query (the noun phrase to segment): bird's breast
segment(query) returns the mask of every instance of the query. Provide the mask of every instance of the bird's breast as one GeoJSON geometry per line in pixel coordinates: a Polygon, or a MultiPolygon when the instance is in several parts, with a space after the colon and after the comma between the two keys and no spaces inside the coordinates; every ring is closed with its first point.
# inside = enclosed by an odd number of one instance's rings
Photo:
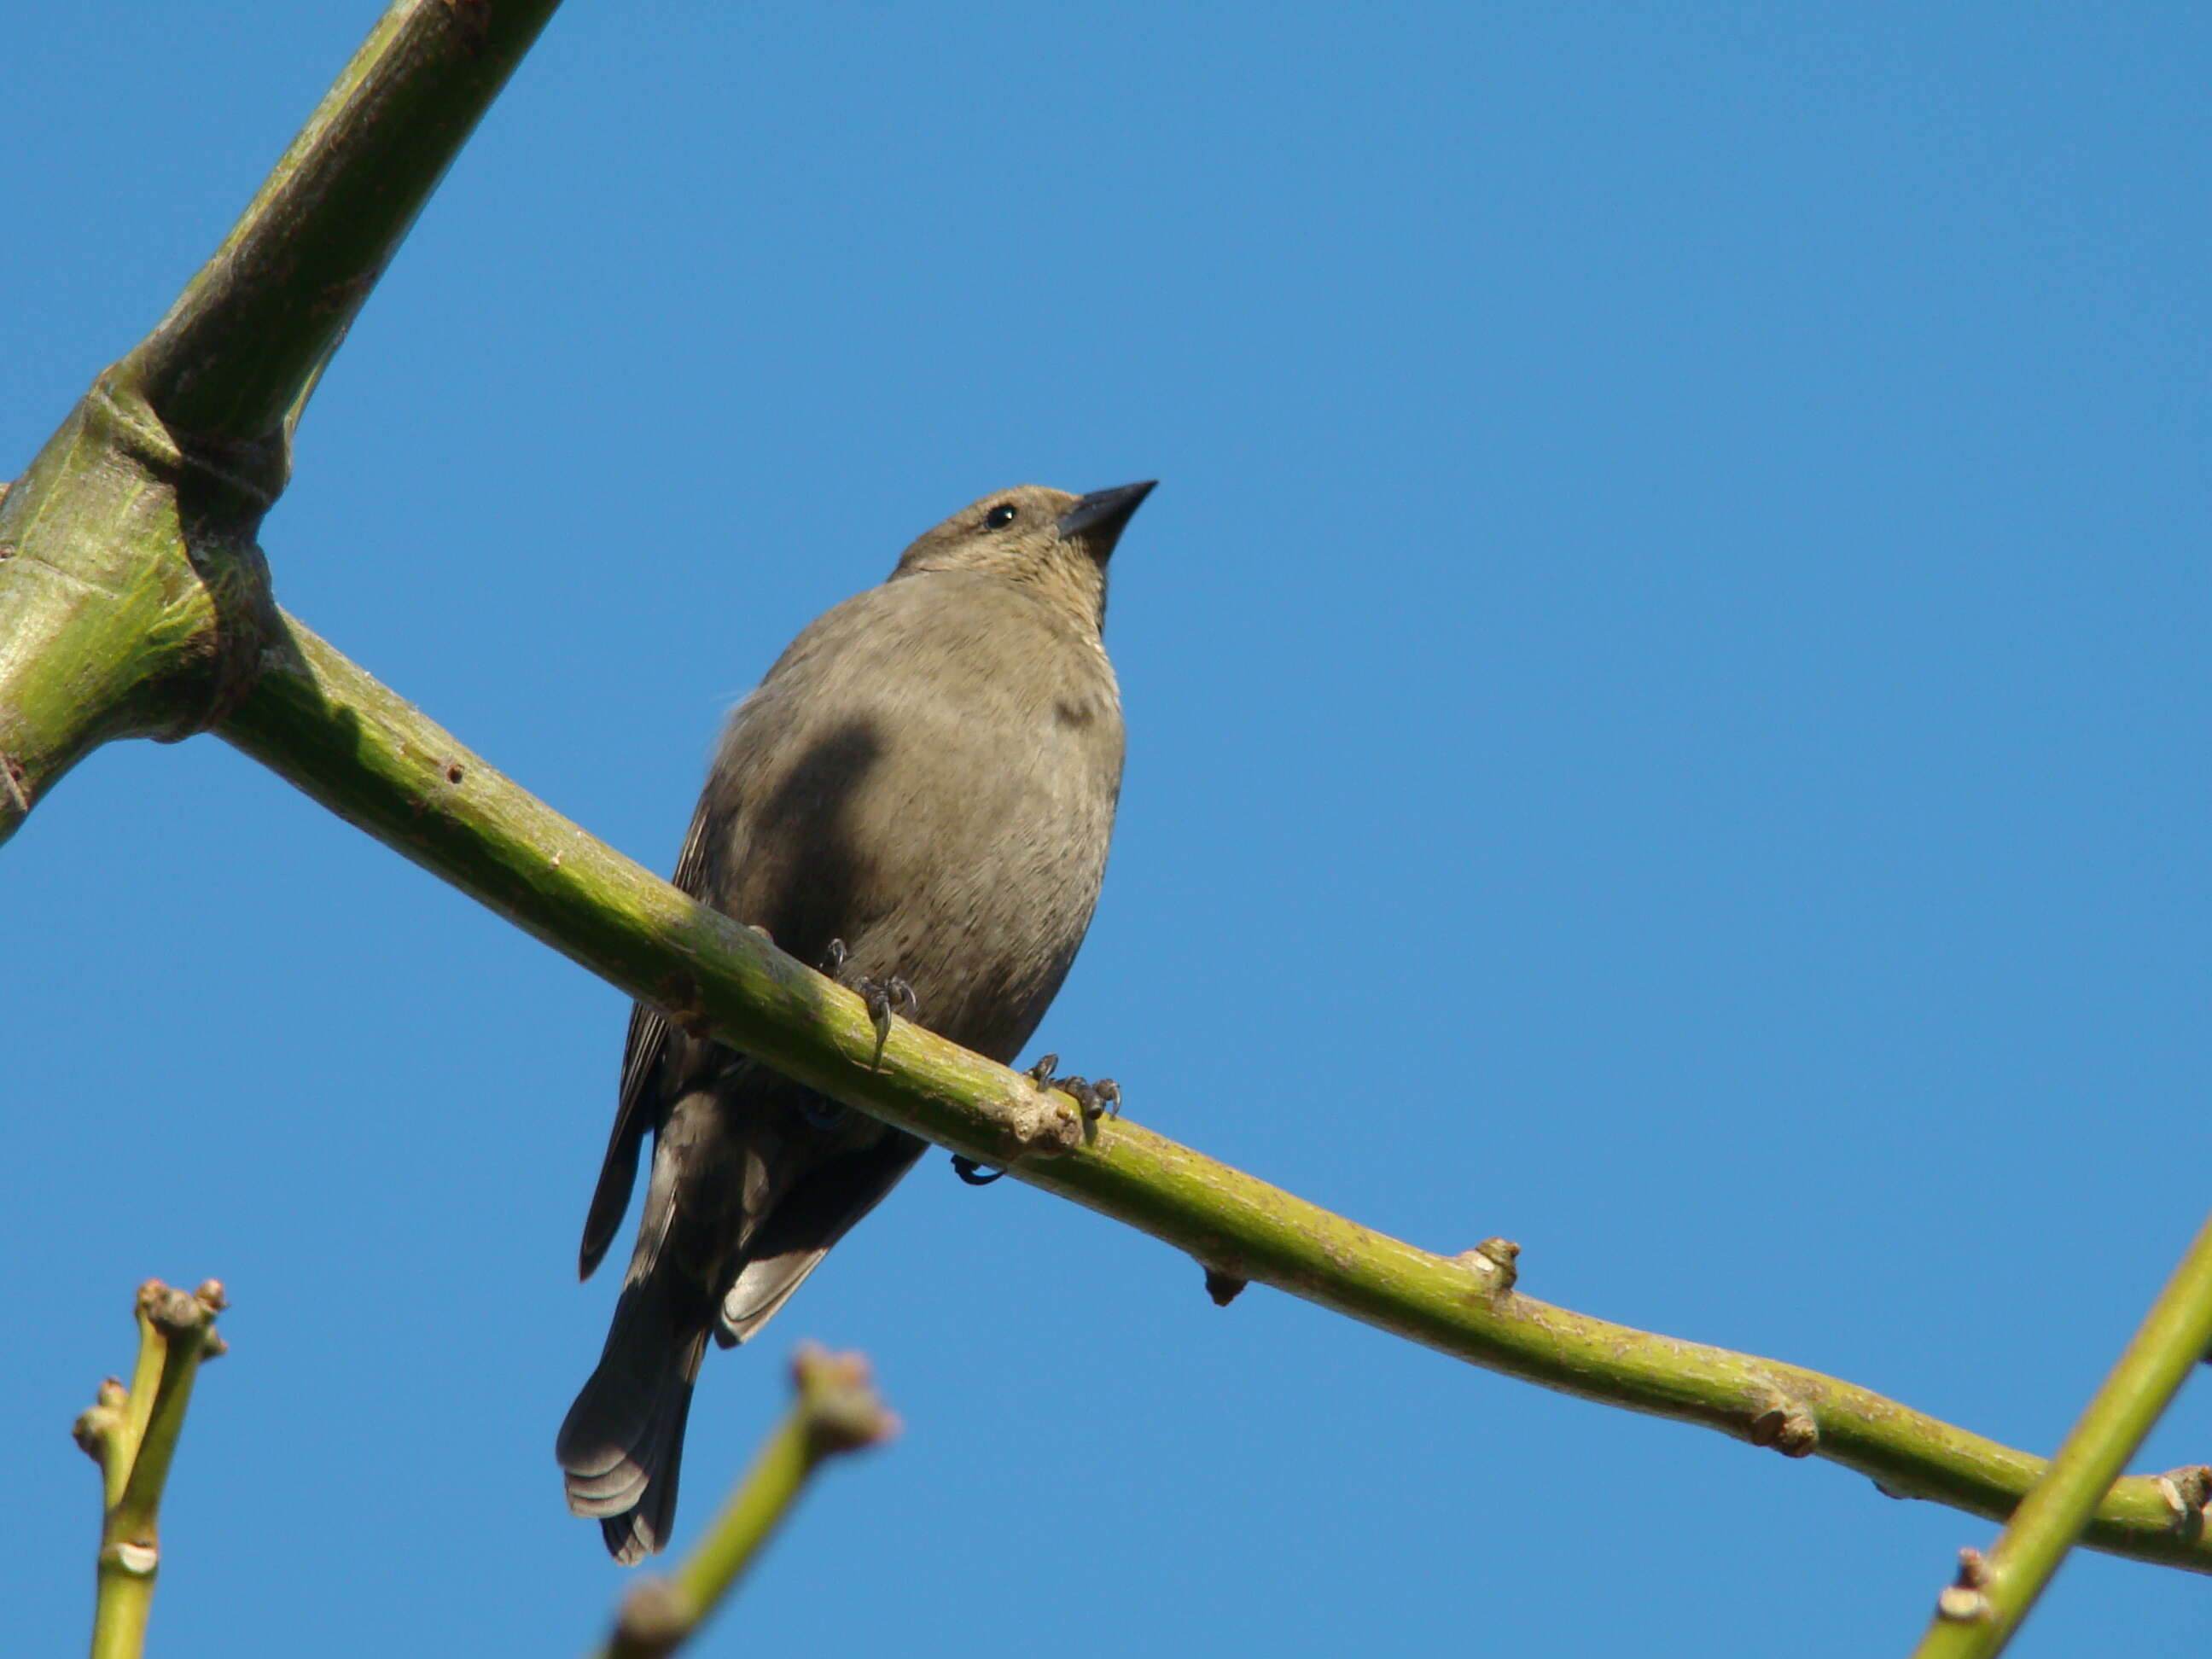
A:
{"type": "Polygon", "coordinates": [[[734,723],[723,762],[744,775],[732,836],[733,915],[766,927],[782,948],[816,961],[831,937],[845,941],[848,975],[901,976],[916,988],[921,1024],[1002,1060],[1026,1040],[1071,964],[1098,895],[1119,789],[1123,730],[1111,671],[1094,643],[1065,636],[1018,610],[980,629],[969,614],[952,626],[877,629],[844,659],[814,663],[800,684],[767,685],[734,723]]]}

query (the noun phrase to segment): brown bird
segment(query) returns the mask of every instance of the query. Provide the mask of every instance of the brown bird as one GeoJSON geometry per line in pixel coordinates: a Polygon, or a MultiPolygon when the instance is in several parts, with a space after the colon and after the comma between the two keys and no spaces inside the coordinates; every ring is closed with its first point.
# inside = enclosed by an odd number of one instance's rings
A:
{"type": "MultiPolygon", "coordinates": [[[[1109,559],[1127,520],[1153,487],[1150,481],[1080,496],[1029,485],[985,496],[915,541],[886,582],[830,609],[800,634],[728,720],[677,866],[676,885],[862,990],[878,1011],[900,1003],[932,1030],[1000,1061],[1012,1061],[1042,1018],[1085,937],[1100,886],[1119,790],[1124,739],[1116,682],[1102,642],[1109,559]]],[[[672,1030],[660,1012],[641,1003],[631,1016],[614,1127],[583,1232],[580,1272],[594,1271],[627,1209],[646,1131],[654,1144],[636,1243],[601,1358],[564,1420],[556,1447],[573,1512],[600,1520],[609,1551],[626,1564],[665,1546],[674,1511],[683,1435],[707,1337],[730,1346],[757,1333],[847,1231],[883,1198],[926,1148],[923,1141],[830,1101],[732,1048],[672,1030]]]]}

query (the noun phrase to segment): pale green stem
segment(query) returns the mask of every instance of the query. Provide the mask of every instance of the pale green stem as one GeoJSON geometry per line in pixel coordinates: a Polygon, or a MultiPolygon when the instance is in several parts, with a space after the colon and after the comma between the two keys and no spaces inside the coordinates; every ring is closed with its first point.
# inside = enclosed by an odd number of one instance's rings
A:
{"type": "Polygon", "coordinates": [[[831,1356],[809,1345],[793,1360],[798,1397],[787,1416],[760,1449],[753,1463],[691,1553],[669,1577],[641,1579],[626,1597],[615,1631],[597,1659],[660,1659],[695,1636],[728,1595],[789,1514],[814,1473],[829,1458],[884,1442],[898,1426],[870,1384],[866,1362],[855,1355],[831,1356]]]}
{"type": "Polygon", "coordinates": [[[97,1564],[95,1611],[90,1647],[91,1659],[140,1659],[160,1564],[159,1510],[200,1362],[206,1354],[222,1352],[213,1322],[224,1304],[222,1286],[210,1280],[191,1295],[150,1280],[140,1289],[137,1305],[141,1347],[128,1395],[111,1379],[94,1407],[78,1418],[77,1441],[101,1466],[103,1479],[103,1522],[97,1564]]]}
{"type": "MultiPolygon", "coordinates": [[[[2121,1470],[2212,1345],[2212,1219],[2208,1219],[2119,1359],[2080,1418],[2045,1475],[2021,1504],[1987,1559],[1964,1551],[1959,1579],[1940,1596],[1936,1615],[1916,1651],[1916,1659],[1984,1659],[2001,1652],[2058,1568],[2121,1470]]],[[[2164,1477],[2172,1524],[2202,1540],[2208,1470],[2191,1468],[2164,1477]]]]}

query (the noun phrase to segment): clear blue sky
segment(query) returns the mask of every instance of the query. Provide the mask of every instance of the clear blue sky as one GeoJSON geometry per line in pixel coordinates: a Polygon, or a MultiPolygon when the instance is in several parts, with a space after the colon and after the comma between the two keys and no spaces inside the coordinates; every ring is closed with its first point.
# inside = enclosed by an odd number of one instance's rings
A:
{"type": "MultiPolygon", "coordinates": [[[[720,714],[812,614],[882,576],[908,538],[988,489],[1164,480],[1121,547],[1109,632],[1132,728],[1121,823],[1097,925],[1039,1044],[1121,1081],[1140,1121],[1426,1247],[1516,1238],[1530,1294],[1637,1325],[1808,1363],[2027,1447],[2056,1443],[2203,1215],[2212,1129],[2208,274],[2212,26],[2202,7],[1137,7],[578,4],[556,20],[422,219],[320,389],[266,540],[283,602],[525,784],[654,868],[670,866],[720,714]]],[[[136,1281],[227,1279],[234,1354],[204,1377],[172,1489],[155,1645],[167,1656],[578,1651],[600,1628],[623,1577],[562,1505],[552,1432],[600,1344],[612,1283],[574,1284],[574,1247],[611,1109],[623,1000],[210,740],[97,754],[0,854],[8,1547],[0,1571],[11,1650],[74,1651],[89,1610],[96,1482],[66,1433],[100,1374],[128,1365],[136,1281]]],[[[802,1336],[870,1352],[908,1432],[817,1491],[707,1653],[1902,1653],[1977,1518],[1881,1498],[1863,1478],[1500,1380],[1260,1289],[1217,1311],[1188,1259],[1016,1182],[970,1192],[933,1155],[750,1350],[711,1356],[691,1427],[683,1542],[783,1402],[783,1357],[802,1336]]],[[[1,477],[167,307],[374,18],[373,6],[14,6],[0,122],[1,477]]],[[[2072,1561],[2017,1652],[2056,1656],[2202,1644],[2203,1581],[2086,1555],[2072,1561]]],[[[2200,1382],[2136,1467],[2212,1456],[2200,1382]]]]}

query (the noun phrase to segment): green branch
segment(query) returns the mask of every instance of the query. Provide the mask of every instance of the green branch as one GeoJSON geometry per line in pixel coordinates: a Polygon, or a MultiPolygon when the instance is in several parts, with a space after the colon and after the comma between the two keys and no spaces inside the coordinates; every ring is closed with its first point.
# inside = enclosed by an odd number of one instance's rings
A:
{"type": "MultiPolygon", "coordinates": [[[[1940,1595],[1936,1618],[1916,1651],[1916,1659],[1984,1659],[2001,1652],[2098,1508],[2100,1499],[2212,1345],[2212,1220],[2208,1220],[2041,1480],[2019,1507],[1990,1555],[1962,1551],[1960,1577],[1940,1595]]],[[[2156,1480],[2175,1523],[2201,1536],[2212,1468],[2199,1465],[2173,1471],[2156,1480]]]]}
{"type": "Polygon", "coordinates": [[[397,0],[349,63],[225,240],[152,334],[117,367],[116,375],[135,383],[172,427],[205,441],[258,445],[286,428],[434,187],[553,10],[556,0],[397,0]]]}
{"type": "Polygon", "coordinates": [[[883,1443],[896,1433],[899,1425],[872,1387],[866,1361],[857,1354],[833,1355],[810,1343],[796,1352],[793,1366],[797,1398],[787,1417],[760,1449],[751,1467],[689,1557],[669,1576],[641,1578],[625,1597],[614,1632],[598,1659],[662,1659],[697,1633],[785,1520],[817,1468],[830,1458],[883,1443]]]}
{"type": "Polygon", "coordinates": [[[213,1321],[227,1304],[221,1283],[210,1279],[190,1295],[151,1279],[139,1288],[137,1306],[141,1345],[131,1387],[109,1377],[73,1427],[76,1440],[103,1470],[103,1516],[91,1659],[135,1659],[142,1652],[160,1560],[158,1509],[200,1361],[226,1351],[213,1321]]]}
{"type": "MultiPolygon", "coordinates": [[[[2041,1479],[2045,1463],[1834,1378],[1791,1365],[1640,1332],[1534,1301],[1516,1291],[1516,1248],[1497,1240],[1455,1256],[1429,1253],[1349,1221],[1125,1121],[1085,1121],[1072,1100],[908,1023],[897,1022],[882,1051],[861,1000],[613,851],[495,771],[443,730],[295,622],[289,640],[221,728],[222,735],[337,812],[622,989],[659,1006],[687,1030],[716,1036],[835,1098],[1156,1236],[1196,1258],[1217,1300],[1255,1279],[1479,1364],[1571,1393],[1712,1428],[1795,1457],[1817,1454],[1873,1476],[1885,1489],[2001,1518],[2041,1479]]],[[[2097,1548],[2212,1572],[2212,1549],[2193,1516],[2177,1517],[2153,1478],[2113,1486],[2087,1532],[2097,1548]]]]}
{"type": "Polygon", "coordinates": [[[290,431],[319,374],[435,184],[550,12],[555,0],[399,0],[380,21],[222,245],[149,337],[101,375],[0,503],[0,842],[70,767],[100,743],[127,735],[171,740],[206,728],[245,689],[274,617],[258,528],[289,477],[290,431]]]}

